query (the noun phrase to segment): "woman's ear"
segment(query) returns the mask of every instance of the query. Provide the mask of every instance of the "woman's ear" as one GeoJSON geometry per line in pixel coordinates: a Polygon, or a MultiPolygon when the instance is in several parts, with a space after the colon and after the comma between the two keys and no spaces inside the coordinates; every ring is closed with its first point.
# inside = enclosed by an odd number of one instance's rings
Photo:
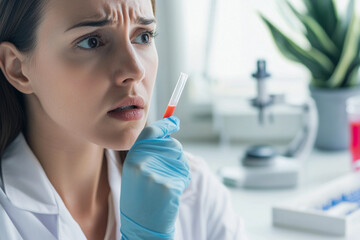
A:
{"type": "Polygon", "coordinates": [[[28,78],[23,74],[23,69],[25,62],[25,56],[20,52],[17,49],[12,43],[6,42],[2,42],[0,45],[0,68],[5,76],[9,83],[19,91],[25,94],[29,94],[33,93],[32,87],[30,82],[28,78]]]}

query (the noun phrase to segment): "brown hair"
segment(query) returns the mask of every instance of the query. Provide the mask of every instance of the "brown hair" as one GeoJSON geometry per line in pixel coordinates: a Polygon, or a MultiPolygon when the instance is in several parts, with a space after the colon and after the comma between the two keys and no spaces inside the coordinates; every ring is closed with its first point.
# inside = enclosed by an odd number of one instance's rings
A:
{"type": "MultiPolygon", "coordinates": [[[[20,52],[28,52],[35,48],[36,40],[36,31],[40,21],[42,6],[42,0],[0,0],[0,42],[11,42],[20,52]]],[[[23,99],[23,95],[8,83],[2,71],[0,71],[0,157],[8,144],[23,130],[25,123],[25,112],[23,99]]]]}
{"type": "Polygon", "coordinates": [[[151,0],[153,12],[155,16],[156,10],[156,1],[155,0],[151,0]]]}
{"type": "MultiPolygon", "coordinates": [[[[0,42],[11,42],[20,52],[27,53],[34,49],[36,45],[36,31],[41,20],[44,0],[0,0],[0,42]]],[[[10,84],[5,77],[2,71],[0,69],[0,159],[5,149],[26,126],[26,119],[23,95],[10,84]]],[[[120,152],[120,158],[125,160],[126,152],[120,152]]],[[[155,15],[155,0],[151,0],[153,11],[155,15]]]]}

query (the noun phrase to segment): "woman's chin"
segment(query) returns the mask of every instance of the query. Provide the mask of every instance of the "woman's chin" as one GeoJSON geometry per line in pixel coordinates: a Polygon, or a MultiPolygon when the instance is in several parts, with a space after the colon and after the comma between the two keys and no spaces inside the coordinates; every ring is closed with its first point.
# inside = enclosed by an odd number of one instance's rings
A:
{"type": "Polygon", "coordinates": [[[98,129],[96,137],[96,139],[93,139],[93,142],[100,146],[101,146],[105,148],[120,151],[125,151],[130,149],[133,145],[137,139],[143,128],[143,126],[136,126],[123,130],[125,129],[119,129],[121,130],[116,129],[104,131],[100,129],[98,129]]]}
{"type": "Polygon", "coordinates": [[[134,133],[130,134],[127,134],[120,136],[113,137],[109,142],[108,141],[105,147],[106,148],[112,149],[118,151],[124,151],[128,150],[132,147],[136,140],[139,134],[140,133],[134,133]]]}

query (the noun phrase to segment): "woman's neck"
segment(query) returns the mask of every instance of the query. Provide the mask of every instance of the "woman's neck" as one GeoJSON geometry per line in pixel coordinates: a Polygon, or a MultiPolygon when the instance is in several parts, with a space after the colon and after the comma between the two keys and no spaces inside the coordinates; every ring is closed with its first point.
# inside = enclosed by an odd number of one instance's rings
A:
{"type": "Polygon", "coordinates": [[[108,200],[110,189],[108,178],[107,161],[104,149],[92,144],[77,145],[76,147],[64,139],[58,141],[59,139],[49,135],[29,132],[26,136],[29,145],[38,159],[50,181],[62,199],[66,207],[74,219],[79,225],[85,235],[88,239],[103,239],[105,235],[108,215],[108,200]]]}
{"type": "Polygon", "coordinates": [[[102,147],[88,142],[86,143],[79,140],[68,137],[62,133],[57,134],[50,131],[41,131],[41,129],[32,126],[24,135],[30,147],[42,166],[48,178],[62,199],[66,206],[72,214],[79,215],[91,214],[92,211],[96,212],[98,207],[107,202],[110,189],[108,179],[107,163],[104,150],[102,147]]]}

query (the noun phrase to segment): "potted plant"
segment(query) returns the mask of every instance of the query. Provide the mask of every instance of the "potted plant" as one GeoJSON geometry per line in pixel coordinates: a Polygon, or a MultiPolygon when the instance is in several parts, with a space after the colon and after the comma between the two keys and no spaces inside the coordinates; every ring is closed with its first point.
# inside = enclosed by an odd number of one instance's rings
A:
{"type": "Polygon", "coordinates": [[[349,138],[349,129],[347,121],[346,108],[346,99],[351,96],[356,95],[360,95],[360,89],[358,81],[358,72],[360,64],[360,33],[359,0],[350,0],[348,4],[346,14],[340,15],[333,0],[303,0],[305,11],[301,12],[297,11],[288,1],[286,3],[303,27],[303,33],[308,43],[308,47],[302,47],[276,27],[268,18],[261,14],[260,15],[262,19],[269,29],[276,44],[281,53],[287,58],[304,65],[311,72],[311,79],[309,89],[318,109],[319,117],[319,127],[315,147],[327,150],[343,150],[348,148],[349,138]]]}

